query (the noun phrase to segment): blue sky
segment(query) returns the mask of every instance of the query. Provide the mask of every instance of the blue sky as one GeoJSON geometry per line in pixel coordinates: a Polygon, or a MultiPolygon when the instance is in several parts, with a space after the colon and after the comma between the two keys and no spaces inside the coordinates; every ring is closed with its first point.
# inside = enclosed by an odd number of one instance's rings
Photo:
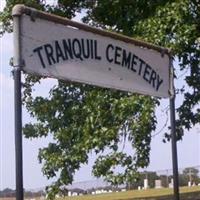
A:
{"type": "MultiPolygon", "coordinates": [[[[9,60],[13,55],[13,41],[12,34],[6,34],[1,38],[0,45],[0,190],[7,187],[15,188],[15,157],[14,134],[14,89],[13,80],[11,73],[12,68],[9,65],[9,60]]],[[[38,163],[37,157],[38,149],[45,146],[51,138],[47,138],[46,140],[42,139],[38,140],[37,139],[31,140],[24,139],[23,142],[24,175],[24,188],[37,188],[42,187],[51,182],[52,180],[48,181],[45,177],[42,176],[41,167],[38,163]]],[[[200,126],[197,126],[189,131],[185,131],[184,139],[178,143],[178,157],[179,167],[181,168],[200,165],[200,126]]],[[[162,141],[164,130],[161,133],[152,138],[150,164],[147,170],[163,170],[172,168],[171,147],[171,143],[164,144],[162,141]]],[[[94,179],[91,175],[91,166],[95,158],[91,153],[90,163],[86,166],[83,166],[79,172],[78,171],[75,177],[75,181],[84,181],[94,179]]],[[[158,129],[152,134],[156,134],[166,122],[167,118],[169,123],[169,116],[165,114],[165,109],[168,104],[168,100],[164,99],[157,111],[157,116],[159,120],[158,129]]],[[[39,95],[48,95],[48,89],[56,81],[49,78],[36,87],[35,93],[39,95]]],[[[31,120],[26,110],[23,108],[23,124],[31,120]]],[[[178,96],[176,100],[176,104],[179,105],[181,101],[182,97],[178,96]]],[[[183,80],[176,83],[177,87],[183,84],[183,80]]],[[[128,146],[126,151],[129,151],[128,146]]]]}

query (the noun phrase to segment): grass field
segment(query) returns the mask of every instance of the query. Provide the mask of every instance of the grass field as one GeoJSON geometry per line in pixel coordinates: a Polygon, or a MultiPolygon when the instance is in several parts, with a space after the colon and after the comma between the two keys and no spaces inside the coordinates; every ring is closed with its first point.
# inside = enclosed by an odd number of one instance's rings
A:
{"type": "MultiPolygon", "coordinates": [[[[72,197],[68,197],[56,199],[57,200],[173,200],[173,190],[168,188],[165,188],[161,189],[153,189],[143,190],[137,191],[139,190],[133,190],[124,192],[120,192],[116,193],[116,192],[104,194],[94,195],[88,195],[72,197]]],[[[180,190],[181,195],[180,196],[180,200],[200,200],[200,186],[195,186],[197,187],[181,187],[180,190]]],[[[0,198],[0,200],[13,200],[16,198],[0,198]]],[[[31,198],[35,200],[40,200],[40,198],[31,198]]]]}
{"type": "MultiPolygon", "coordinates": [[[[135,190],[123,192],[113,193],[102,194],[96,195],[88,195],[73,197],[67,197],[63,199],[66,200],[138,200],[147,200],[145,199],[152,200],[172,200],[173,198],[173,190],[168,188],[165,188],[161,189],[157,189],[139,190],[141,191],[135,190]]],[[[180,188],[181,198],[179,199],[184,200],[200,200],[200,186],[196,186],[196,187],[182,187],[180,188]]]]}

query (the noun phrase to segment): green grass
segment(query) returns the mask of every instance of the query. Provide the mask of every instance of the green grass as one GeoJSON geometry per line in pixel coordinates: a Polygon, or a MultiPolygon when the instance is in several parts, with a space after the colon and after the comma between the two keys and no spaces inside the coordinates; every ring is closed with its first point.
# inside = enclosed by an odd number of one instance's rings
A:
{"type": "MultiPolygon", "coordinates": [[[[116,193],[116,192],[104,194],[94,195],[88,195],[72,197],[67,197],[63,199],[66,200],[127,200],[146,199],[156,199],[154,200],[161,199],[172,199],[173,191],[172,189],[167,188],[164,188],[160,189],[153,189],[143,190],[137,191],[139,190],[133,190],[124,192],[120,192],[116,193]]],[[[193,196],[197,197],[198,200],[200,200],[200,186],[195,186],[197,187],[181,187],[180,189],[181,197],[182,195],[184,199],[183,200],[190,198],[186,196],[192,196],[191,199],[192,200],[193,200],[193,196]]]]}
{"type": "MultiPolygon", "coordinates": [[[[93,195],[89,195],[73,197],[60,198],[57,200],[173,200],[173,190],[168,188],[164,188],[162,189],[153,189],[143,190],[137,191],[139,190],[133,190],[124,192],[120,192],[116,193],[115,192],[106,194],[93,195]]],[[[200,186],[195,186],[197,187],[181,187],[180,190],[181,196],[180,200],[200,200],[200,186]]],[[[13,200],[16,198],[0,198],[0,200],[13,200]]],[[[39,200],[39,198],[36,198],[36,200],[39,200]]]]}

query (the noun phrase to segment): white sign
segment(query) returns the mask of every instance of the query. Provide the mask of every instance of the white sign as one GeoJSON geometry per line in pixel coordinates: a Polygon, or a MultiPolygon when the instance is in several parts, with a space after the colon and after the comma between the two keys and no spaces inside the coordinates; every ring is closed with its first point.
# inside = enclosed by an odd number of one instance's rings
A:
{"type": "Polygon", "coordinates": [[[31,16],[23,15],[21,17],[21,47],[22,58],[25,63],[23,70],[28,73],[37,74],[67,80],[95,85],[108,88],[112,88],[126,91],[162,97],[169,97],[170,83],[169,63],[170,59],[168,54],[161,55],[161,53],[155,50],[146,48],[141,46],[137,46],[126,42],[72,27],[38,18],[31,20],[31,16]]]}

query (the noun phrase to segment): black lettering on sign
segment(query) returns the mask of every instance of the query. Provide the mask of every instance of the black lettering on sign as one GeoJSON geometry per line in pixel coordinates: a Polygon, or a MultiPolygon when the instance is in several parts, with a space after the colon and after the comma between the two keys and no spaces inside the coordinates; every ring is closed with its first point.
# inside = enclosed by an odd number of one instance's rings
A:
{"type": "Polygon", "coordinates": [[[82,61],[83,60],[82,55],[82,51],[80,41],[76,38],[75,38],[72,43],[73,48],[73,52],[74,56],[82,61]]]}
{"type": "Polygon", "coordinates": [[[101,56],[98,55],[97,41],[95,39],[94,43],[95,57],[96,60],[101,60],[101,56]]]}
{"type": "Polygon", "coordinates": [[[32,51],[35,53],[37,53],[37,55],[38,55],[43,68],[46,68],[43,58],[41,52],[42,49],[43,51],[43,47],[41,46],[36,48],[32,51]]]}
{"type": "Polygon", "coordinates": [[[143,79],[147,81],[148,83],[149,81],[149,77],[151,68],[147,63],[144,71],[143,78],[143,79]]]}
{"type": "Polygon", "coordinates": [[[91,53],[91,59],[95,58],[94,57],[94,53],[93,50],[94,52],[93,44],[93,40],[90,40],[91,53]]]}
{"type": "Polygon", "coordinates": [[[113,62],[113,58],[110,57],[110,50],[113,51],[114,49],[114,48],[112,44],[109,44],[106,49],[106,57],[108,61],[108,62],[112,63],[113,62]]]}
{"type": "Polygon", "coordinates": [[[145,66],[145,62],[141,59],[140,58],[138,59],[140,62],[138,75],[139,74],[140,76],[142,71],[144,64],[145,66]]]}
{"type": "Polygon", "coordinates": [[[51,44],[45,44],[44,47],[46,55],[46,56],[48,60],[49,65],[55,64],[56,63],[55,59],[53,55],[54,51],[53,53],[53,46],[52,48],[51,44]]]}
{"type": "Polygon", "coordinates": [[[126,51],[127,50],[123,49],[122,58],[122,64],[123,68],[124,66],[128,68],[129,69],[130,68],[131,56],[131,52],[126,53],[126,51]]]}
{"type": "Polygon", "coordinates": [[[163,82],[162,78],[161,80],[159,74],[157,74],[157,84],[156,89],[158,92],[159,88],[163,82]]]}
{"type": "Polygon", "coordinates": [[[137,64],[136,60],[138,60],[138,57],[136,55],[132,54],[132,59],[131,66],[131,70],[134,72],[136,72],[135,66],[136,68],[137,64]]]}
{"type": "Polygon", "coordinates": [[[156,84],[157,76],[156,72],[152,69],[149,81],[149,85],[150,83],[155,89],[156,84]]]}
{"type": "Polygon", "coordinates": [[[68,60],[70,56],[70,59],[73,59],[73,55],[72,48],[71,40],[69,39],[66,41],[64,38],[62,41],[65,55],[65,59],[68,60]]]}
{"type": "Polygon", "coordinates": [[[55,46],[56,58],[56,62],[59,63],[60,62],[60,58],[64,61],[65,59],[66,61],[66,59],[60,46],[58,42],[59,41],[55,41],[55,46]]]}
{"type": "Polygon", "coordinates": [[[121,64],[119,60],[118,60],[121,56],[121,54],[122,48],[117,46],[115,48],[115,64],[121,65],[119,64],[121,64]]]}
{"type": "Polygon", "coordinates": [[[83,56],[86,60],[87,59],[90,57],[90,43],[89,39],[86,39],[86,42],[84,42],[84,39],[81,39],[82,48],[83,52],[83,56]]]}
{"type": "MultiPolygon", "coordinates": [[[[90,59],[101,60],[102,56],[98,50],[98,41],[93,39],[75,38],[71,39],[63,39],[59,41],[57,40],[53,41],[52,44],[45,44],[34,49],[33,48],[33,53],[35,53],[41,64],[44,69],[49,65],[52,65],[67,60],[76,58],[82,61],[85,59],[90,59]]],[[[143,60],[137,56],[132,52],[122,48],[119,46],[115,46],[112,44],[108,44],[105,50],[105,55],[107,62],[125,67],[133,72],[137,75],[142,79],[146,81],[149,85],[157,91],[160,89],[164,81],[156,71],[148,64],[143,60]]]]}

